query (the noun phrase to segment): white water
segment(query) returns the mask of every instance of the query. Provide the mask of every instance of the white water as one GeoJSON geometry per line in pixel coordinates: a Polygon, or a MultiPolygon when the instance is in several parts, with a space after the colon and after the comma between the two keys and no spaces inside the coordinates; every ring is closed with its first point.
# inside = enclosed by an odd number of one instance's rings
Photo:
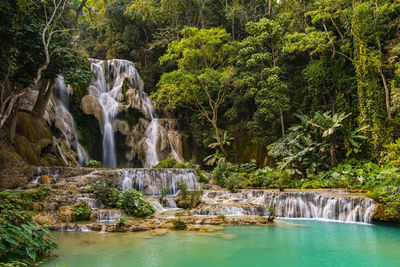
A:
{"type": "Polygon", "coordinates": [[[277,216],[285,218],[293,218],[327,220],[332,220],[344,222],[353,222],[370,223],[372,218],[375,207],[375,203],[373,199],[357,196],[340,196],[319,192],[272,192],[261,190],[242,190],[237,193],[230,193],[226,191],[204,191],[203,196],[203,202],[206,203],[193,212],[197,215],[259,215],[263,216],[269,214],[269,207],[273,207],[277,216]]]}
{"type": "MultiPolygon", "coordinates": [[[[145,130],[144,135],[146,146],[146,156],[144,164],[144,168],[150,168],[157,164],[160,160],[157,150],[159,136],[160,126],[155,110],[154,103],[144,91],[142,81],[135,66],[131,61],[116,59],[105,61],[90,59],[91,64],[91,68],[94,73],[94,77],[89,88],[89,94],[96,97],[102,108],[103,117],[102,121],[103,129],[103,165],[107,167],[117,167],[114,135],[115,129],[115,119],[123,105],[131,105],[141,111],[148,123],[145,130]],[[133,96],[133,99],[124,99],[123,90],[124,79],[129,82],[129,88],[134,88],[139,92],[133,96]],[[133,102],[135,103],[122,103],[123,101],[133,102]]],[[[181,160],[170,142],[172,156],[179,161],[181,160]]]]}
{"type": "MultiPolygon", "coordinates": [[[[81,144],[79,143],[78,136],[76,129],[76,125],[74,119],[72,115],[68,110],[69,98],[72,92],[70,87],[64,83],[64,79],[62,75],[58,75],[56,81],[54,89],[54,102],[56,114],[56,127],[60,130],[64,137],[67,146],[70,148],[72,147],[77,153],[79,163],[84,166],[88,163],[89,158],[88,154],[81,144]]],[[[58,146],[58,149],[62,158],[65,163],[67,163],[65,156],[62,152],[61,146],[58,146]]]]}
{"type": "Polygon", "coordinates": [[[164,189],[168,190],[168,195],[176,195],[178,192],[180,183],[186,183],[188,190],[192,190],[199,189],[199,185],[197,181],[197,177],[195,171],[191,169],[125,169],[120,171],[120,175],[122,183],[122,189],[133,188],[144,193],[146,195],[161,195],[163,190],[164,189]]]}

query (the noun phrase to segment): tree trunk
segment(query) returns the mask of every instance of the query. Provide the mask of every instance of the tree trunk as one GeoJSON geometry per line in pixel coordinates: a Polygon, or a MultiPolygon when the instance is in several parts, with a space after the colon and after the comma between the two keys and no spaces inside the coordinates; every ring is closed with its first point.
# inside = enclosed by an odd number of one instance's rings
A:
{"type": "Polygon", "coordinates": [[[216,138],[218,143],[222,153],[223,153],[224,156],[227,161],[228,157],[227,159],[227,153],[223,145],[223,141],[221,140],[221,136],[218,128],[215,122],[213,124],[214,130],[215,128],[216,138]]]}
{"type": "Polygon", "coordinates": [[[52,92],[52,88],[53,84],[49,81],[42,81],[40,86],[38,98],[37,99],[35,105],[33,109],[33,116],[36,118],[43,118],[46,108],[52,92]]]}
{"type": "Polygon", "coordinates": [[[382,71],[381,70],[381,75],[385,89],[386,106],[387,114],[388,119],[390,120],[392,119],[390,111],[390,90],[388,86],[387,82],[384,75],[382,71]]]}
{"type": "Polygon", "coordinates": [[[19,98],[15,103],[13,110],[9,118],[10,119],[9,130],[9,134],[11,139],[14,139],[15,137],[16,129],[17,119],[17,115],[19,108],[19,98]]]}
{"type": "Polygon", "coordinates": [[[74,20],[74,25],[77,26],[79,17],[80,16],[84,13],[82,12],[84,7],[87,0],[82,0],[82,1],[76,12],[74,20]]]}
{"type": "Polygon", "coordinates": [[[280,117],[281,127],[282,133],[282,137],[285,136],[285,130],[284,121],[283,112],[284,111],[280,110],[280,117]]]}
{"type": "Polygon", "coordinates": [[[331,160],[331,165],[332,167],[336,166],[337,162],[336,157],[336,149],[334,143],[335,142],[331,142],[330,152],[331,160]]]}
{"type": "Polygon", "coordinates": [[[272,1],[273,0],[269,0],[268,3],[268,15],[271,16],[272,1]]]}

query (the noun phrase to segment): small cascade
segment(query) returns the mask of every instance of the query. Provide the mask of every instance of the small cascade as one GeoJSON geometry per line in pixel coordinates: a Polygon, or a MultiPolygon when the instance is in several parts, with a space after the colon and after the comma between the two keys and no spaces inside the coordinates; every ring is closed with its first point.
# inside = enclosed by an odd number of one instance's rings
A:
{"type": "MultiPolygon", "coordinates": [[[[64,79],[62,75],[57,75],[56,83],[53,90],[54,94],[54,103],[56,115],[56,127],[60,130],[64,137],[67,146],[70,148],[72,147],[76,152],[78,156],[78,160],[81,165],[85,166],[88,162],[89,158],[88,154],[81,144],[79,143],[78,136],[76,129],[76,125],[74,119],[72,115],[68,110],[69,98],[72,92],[71,88],[64,83],[64,79]]],[[[57,144],[57,147],[64,162],[64,164],[68,162],[59,144],[57,144]]]]}
{"type": "Polygon", "coordinates": [[[144,193],[146,195],[161,195],[164,190],[168,190],[168,195],[176,195],[179,189],[178,188],[180,183],[185,183],[190,191],[191,190],[199,189],[199,186],[195,170],[189,169],[125,169],[120,171],[120,176],[122,183],[122,189],[133,188],[144,193]]]}
{"type": "Polygon", "coordinates": [[[82,202],[84,201],[88,203],[92,210],[102,209],[103,208],[103,204],[98,200],[89,196],[90,195],[77,195],[76,198],[82,202]]]}
{"type": "Polygon", "coordinates": [[[38,183],[40,178],[43,174],[43,172],[41,168],[39,167],[37,167],[34,180],[32,182],[33,184],[37,184],[38,183]]]}
{"type": "MultiPolygon", "coordinates": [[[[129,143],[132,148],[132,153],[143,155],[142,161],[144,168],[150,168],[157,164],[160,160],[159,142],[161,130],[167,131],[160,124],[155,109],[154,103],[144,91],[143,83],[134,64],[131,61],[116,59],[105,61],[94,59],[89,59],[91,63],[91,68],[94,73],[94,77],[89,88],[89,96],[96,98],[102,111],[102,114],[97,114],[92,110],[88,111],[93,113],[100,122],[102,128],[103,140],[103,155],[102,162],[104,166],[113,168],[117,167],[117,162],[114,131],[121,130],[127,135],[126,127],[122,127],[120,122],[117,123],[117,117],[120,112],[125,111],[131,108],[140,111],[142,117],[140,122],[143,126],[144,132],[140,132],[140,138],[136,141],[137,135],[133,135],[132,139],[135,144],[129,143]]],[[[175,150],[171,143],[167,133],[167,139],[169,143],[171,154],[177,161],[182,161],[182,159],[175,150]]],[[[139,129],[130,129],[130,131],[136,132],[139,129]]]]}
{"type": "Polygon", "coordinates": [[[97,221],[100,222],[112,222],[122,217],[122,213],[120,211],[116,210],[98,210],[97,213],[97,221]]]}
{"type": "Polygon", "coordinates": [[[270,207],[274,209],[277,216],[285,218],[317,219],[322,220],[333,220],[345,222],[353,222],[370,223],[375,209],[375,203],[373,199],[360,196],[349,196],[337,195],[327,192],[273,192],[265,190],[241,190],[236,193],[220,190],[207,190],[203,192],[203,204],[194,211],[194,215],[258,215],[263,216],[268,215],[270,207]]]}

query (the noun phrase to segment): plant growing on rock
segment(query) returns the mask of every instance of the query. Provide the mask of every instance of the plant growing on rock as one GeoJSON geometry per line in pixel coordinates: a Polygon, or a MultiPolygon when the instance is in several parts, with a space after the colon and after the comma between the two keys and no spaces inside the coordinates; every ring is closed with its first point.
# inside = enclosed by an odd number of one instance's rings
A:
{"type": "Polygon", "coordinates": [[[187,227],[186,223],[180,218],[177,219],[173,221],[174,226],[173,229],[176,230],[185,230],[187,227]]]}
{"type": "Polygon", "coordinates": [[[120,199],[118,202],[118,208],[122,209],[127,214],[132,215],[136,217],[146,217],[154,213],[155,211],[151,204],[143,199],[142,193],[136,190],[131,188],[126,190],[122,192],[120,199]]]}
{"type": "Polygon", "coordinates": [[[177,206],[181,208],[187,209],[191,209],[194,208],[201,203],[201,201],[202,191],[198,190],[194,191],[191,191],[187,190],[187,185],[184,183],[180,183],[179,186],[180,193],[179,193],[177,201],[177,206]]]}
{"type": "Polygon", "coordinates": [[[75,205],[74,209],[76,221],[85,221],[89,220],[90,216],[92,210],[89,204],[85,201],[83,201],[76,205],[75,205]]]}
{"type": "Polygon", "coordinates": [[[120,197],[120,191],[116,188],[110,186],[104,181],[100,182],[97,182],[91,186],[90,190],[89,191],[96,195],[96,199],[100,200],[106,205],[112,207],[116,207],[119,199],[120,197]]]}
{"type": "Polygon", "coordinates": [[[86,166],[86,167],[91,168],[101,168],[101,162],[91,159],[86,166]]]}
{"type": "Polygon", "coordinates": [[[157,165],[153,166],[153,168],[174,168],[174,167],[177,163],[177,161],[175,159],[171,158],[167,158],[163,160],[158,163],[157,165]]]}

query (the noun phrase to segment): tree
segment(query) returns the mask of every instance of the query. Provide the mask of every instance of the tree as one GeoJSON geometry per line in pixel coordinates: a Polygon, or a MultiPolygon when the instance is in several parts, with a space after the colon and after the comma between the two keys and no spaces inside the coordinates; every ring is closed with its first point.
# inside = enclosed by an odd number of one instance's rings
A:
{"type": "Polygon", "coordinates": [[[158,91],[152,95],[153,99],[170,110],[175,110],[180,107],[193,111],[199,114],[210,123],[215,132],[216,138],[222,153],[227,157],[223,141],[222,134],[218,126],[219,118],[219,111],[226,98],[227,93],[232,83],[232,79],[234,72],[230,59],[234,49],[230,41],[230,35],[223,29],[218,28],[206,29],[199,29],[191,27],[186,27],[181,31],[183,38],[179,41],[174,41],[169,44],[166,54],[160,58],[162,64],[168,63],[173,64],[176,70],[164,73],[161,77],[158,87],[158,91]]]}
{"type": "Polygon", "coordinates": [[[246,26],[247,30],[250,36],[240,42],[236,43],[238,50],[238,54],[236,57],[236,63],[239,69],[238,76],[245,90],[246,95],[253,98],[257,108],[253,115],[253,119],[248,124],[250,129],[263,139],[266,137],[265,129],[271,128],[267,126],[274,118],[280,117],[282,136],[285,132],[283,114],[288,108],[288,99],[286,95],[286,85],[281,76],[281,70],[279,66],[280,61],[283,32],[282,28],[277,22],[266,19],[262,19],[256,23],[249,22],[246,26]]]}
{"type": "MultiPolygon", "coordinates": [[[[16,65],[17,62],[9,61],[6,67],[5,76],[2,80],[1,88],[0,109],[0,130],[12,112],[18,99],[29,92],[38,85],[45,71],[48,67],[51,61],[53,55],[62,49],[62,47],[53,47],[53,41],[59,33],[65,32],[67,30],[58,27],[58,23],[66,7],[68,0],[52,0],[51,2],[35,3],[35,1],[20,1],[18,6],[10,5],[7,7],[14,10],[13,22],[21,23],[23,28],[28,26],[27,30],[34,31],[34,37],[36,40],[40,39],[40,43],[35,45],[40,45],[40,51],[39,58],[35,55],[29,56],[29,54],[36,51],[30,51],[22,50],[22,53],[28,53],[25,55],[18,55],[17,47],[12,44],[8,46],[8,51],[5,51],[5,57],[9,56],[12,59],[16,57],[33,57],[39,61],[39,65],[34,61],[35,70],[32,76],[24,81],[25,86],[21,88],[21,80],[16,77],[17,81],[13,84],[12,80],[13,76],[17,76],[21,66],[16,65]],[[35,21],[36,25],[27,25],[24,20],[31,16],[41,10],[39,21],[35,21]]],[[[18,30],[11,28],[8,33],[18,44],[18,30]]],[[[34,21],[39,17],[33,17],[34,21]]]]}

